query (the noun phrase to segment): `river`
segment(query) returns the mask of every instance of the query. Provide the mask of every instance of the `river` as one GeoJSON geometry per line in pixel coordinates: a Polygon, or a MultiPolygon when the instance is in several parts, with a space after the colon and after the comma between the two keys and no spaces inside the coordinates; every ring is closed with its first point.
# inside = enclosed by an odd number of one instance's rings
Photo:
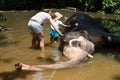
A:
{"type": "MultiPolygon", "coordinates": [[[[94,58],[85,63],[80,65],[77,67],[69,69],[53,70],[46,71],[42,72],[37,72],[25,71],[17,72],[15,69],[14,64],[17,64],[15,63],[20,62],[31,65],[42,64],[47,64],[54,63],[53,61],[49,59],[43,60],[38,58],[40,54],[40,50],[38,49],[34,50],[30,48],[31,46],[31,36],[27,28],[27,23],[31,16],[32,16],[39,11],[7,11],[3,12],[0,12],[2,14],[6,17],[7,21],[1,22],[0,21],[0,25],[4,26],[10,29],[11,30],[0,32],[0,80],[120,80],[120,63],[115,60],[114,57],[115,55],[113,54],[118,52],[113,50],[111,51],[108,50],[104,51],[104,49],[96,51],[94,55],[94,58]],[[109,55],[103,55],[107,53],[109,55]]],[[[45,47],[45,53],[47,57],[49,57],[54,54],[60,54],[60,53],[57,49],[59,45],[59,43],[53,44],[51,45],[49,42],[50,35],[49,34],[49,23],[46,23],[44,27],[45,47]]],[[[96,13],[87,13],[90,15],[95,18],[103,19],[113,19],[113,15],[112,17],[111,14],[104,15],[96,13]]],[[[69,17],[76,12],[71,11],[61,10],[58,12],[60,12],[65,16],[69,17]]],[[[59,55],[61,59],[59,60],[61,61],[65,60],[64,59],[62,55],[59,55]]]]}

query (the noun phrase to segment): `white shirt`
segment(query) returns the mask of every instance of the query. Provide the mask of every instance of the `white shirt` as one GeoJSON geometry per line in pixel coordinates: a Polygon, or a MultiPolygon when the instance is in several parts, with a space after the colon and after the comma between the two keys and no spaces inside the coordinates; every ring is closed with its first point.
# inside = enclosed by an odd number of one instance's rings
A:
{"type": "Polygon", "coordinates": [[[37,21],[41,24],[42,24],[48,21],[51,17],[48,13],[44,12],[40,12],[38,13],[31,18],[32,19],[36,20],[37,21]]]}
{"type": "MultiPolygon", "coordinates": [[[[59,28],[61,27],[59,26],[63,23],[59,20],[53,20],[56,27],[59,28]]],[[[55,30],[52,26],[51,24],[51,28],[54,30],[55,30]]]]}

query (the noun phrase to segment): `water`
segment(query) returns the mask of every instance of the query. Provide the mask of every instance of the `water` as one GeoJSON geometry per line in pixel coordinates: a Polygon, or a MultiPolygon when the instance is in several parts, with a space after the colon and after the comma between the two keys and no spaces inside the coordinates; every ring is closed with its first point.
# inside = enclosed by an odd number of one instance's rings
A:
{"type": "MultiPolygon", "coordinates": [[[[49,59],[45,60],[42,60],[38,58],[40,54],[40,50],[34,50],[30,48],[31,46],[31,36],[28,31],[27,28],[27,23],[30,17],[39,11],[28,11],[30,12],[24,11],[15,11],[17,12],[11,11],[13,12],[1,12],[7,19],[7,21],[5,22],[0,22],[0,25],[3,25],[11,29],[10,31],[6,31],[0,32],[0,80],[62,80],[60,79],[69,80],[112,80],[120,80],[120,63],[114,60],[114,54],[111,53],[120,53],[116,51],[118,50],[106,50],[106,51],[103,49],[99,51],[99,50],[95,52],[94,58],[87,62],[75,68],[58,70],[51,70],[43,72],[34,72],[28,71],[16,72],[14,66],[15,63],[20,62],[31,65],[42,64],[47,64],[54,63],[53,61],[49,59]],[[107,53],[111,55],[103,55],[103,53],[107,53]]],[[[57,54],[62,58],[61,61],[65,60],[57,49],[59,43],[52,45],[49,44],[49,24],[47,23],[44,28],[45,42],[45,53],[47,57],[51,56],[51,55],[56,53],[57,54]]],[[[94,13],[87,13],[89,14],[93,17],[98,19],[114,19],[114,17],[109,14],[107,15],[98,14],[94,13]]],[[[68,17],[74,13],[76,13],[75,12],[63,10],[59,11],[66,16],[68,17]]]]}

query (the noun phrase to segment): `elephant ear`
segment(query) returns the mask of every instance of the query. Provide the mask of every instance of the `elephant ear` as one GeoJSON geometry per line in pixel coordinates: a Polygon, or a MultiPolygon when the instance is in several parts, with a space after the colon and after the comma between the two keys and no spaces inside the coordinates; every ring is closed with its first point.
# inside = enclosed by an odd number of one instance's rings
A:
{"type": "Polygon", "coordinates": [[[89,35],[87,31],[88,30],[81,30],[79,31],[80,35],[89,40],[89,35]]]}

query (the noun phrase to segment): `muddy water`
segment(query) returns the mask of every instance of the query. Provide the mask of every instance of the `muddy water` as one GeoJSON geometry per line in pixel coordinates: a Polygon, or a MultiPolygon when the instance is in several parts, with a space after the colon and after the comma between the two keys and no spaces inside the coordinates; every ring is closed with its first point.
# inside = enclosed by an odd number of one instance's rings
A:
{"type": "MultiPolygon", "coordinates": [[[[120,79],[120,63],[114,60],[114,55],[110,52],[108,51],[104,52],[104,50],[100,50],[104,53],[109,53],[111,54],[107,56],[100,53],[102,52],[97,51],[95,52],[94,59],[92,59],[86,63],[82,64],[79,66],[75,68],[58,70],[53,70],[42,72],[32,72],[28,71],[16,72],[14,66],[15,63],[20,62],[25,63],[30,65],[41,64],[47,64],[54,63],[54,62],[48,59],[46,60],[42,60],[38,58],[40,54],[40,50],[34,50],[30,48],[31,46],[31,36],[28,31],[27,28],[27,23],[30,17],[39,11],[28,11],[30,12],[24,11],[19,11],[13,12],[15,11],[11,12],[1,12],[7,19],[7,21],[3,22],[0,23],[1,24],[11,29],[8,31],[6,31],[0,32],[0,80],[62,80],[60,79],[65,80],[117,80],[117,78],[120,79]]],[[[45,40],[45,53],[47,57],[50,57],[53,53],[57,54],[61,54],[60,53],[57,49],[59,43],[57,43],[53,45],[49,44],[49,27],[48,29],[49,24],[45,24],[44,30],[45,40]]],[[[74,13],[75,12],[69,11],[59,11],[62,13],[66,16],[68,17],[74,13]]],[[[88,13],[91,14],[94,18],[96,14],[98,18],[102,16],[97,14],[92,13],[88,13]]],[[[65,59],[60,55],[59,56],[61,57],[61,61],[65,59]]],[[[112,53],[116,53],[117,52],[113,50],[112,53]]]]}

